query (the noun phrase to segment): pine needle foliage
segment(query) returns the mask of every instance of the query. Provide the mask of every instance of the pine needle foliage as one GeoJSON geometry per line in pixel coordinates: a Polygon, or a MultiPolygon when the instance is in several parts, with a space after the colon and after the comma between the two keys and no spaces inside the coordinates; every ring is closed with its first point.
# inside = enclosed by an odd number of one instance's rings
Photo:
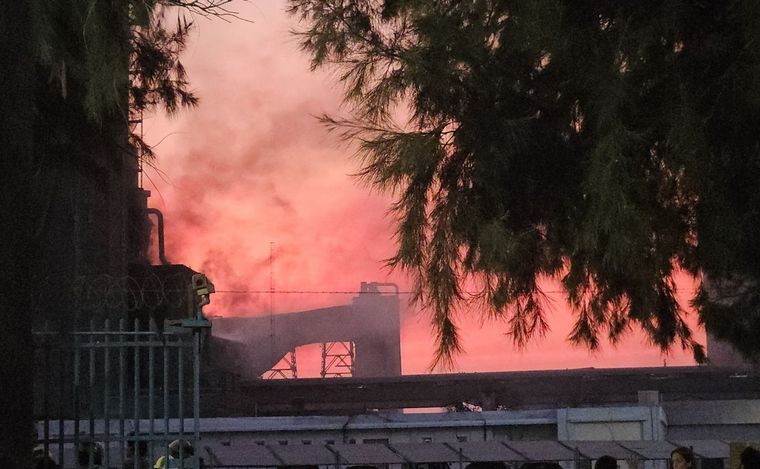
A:
{"type": "Polygon", "coordinates": [[[603,337],[614,343],[635,326],[666,354],[674,345],[691,351],[697,363],[705,361],[704,347],[695,340],[676,297],[675,275],[683,270],[704,283],[706,276],[724,286],[733,278],[732,298],[711,296],[707,284],[695,298],[701,320],[719,337],[735,342],[746,355],[757,357],[760,320],[756,287],[760,274],[760,137],[757,131],[760,115],[760,8],[755,1],[695,2],[680,0],[627,2],[548,0],[290,0],[290,12],[302,20],[301,45],[312,57],[312,67],[338,68],[350,117],[322,119],[349,140],[358,141],[364,180],[396,195],[397,251],[389,265],[411,271],[416,282],[416,300],[430,310],[439,345],[434,364],[449,365],[461,349],[455,311],[478,300],[486,303],[485,315],[504,320],[515,343],[520,346],[546,331],[547,298],[540,288],[542,278],[559,279],[576,318],[569,340],[595,350],[603,337]]]}
{"type": "Polygon", "coordinates": [[[104,126],[108,121],[130,126],[130,143],[142,157],[152,159],[154,155],[150,147],[141,138],[134,124],[141,119],[142,113],[163,109],[170,115],[182,108],[198,106],[198,99],[190,90],[186,72],[179,58],[184,49],[193,24],[186,15],[226,19],[239,17],[230,7],[232,0],[133,0],[118,2],[107,0],[30,0],[33,20],[33,44],[38,64],[48,73],[50,85],[57,88],[57,94],[71,106],[80,107],[94,126],[104,126]],[[169,10],[177,14],[176,25],[167,20],[169,10]]]}

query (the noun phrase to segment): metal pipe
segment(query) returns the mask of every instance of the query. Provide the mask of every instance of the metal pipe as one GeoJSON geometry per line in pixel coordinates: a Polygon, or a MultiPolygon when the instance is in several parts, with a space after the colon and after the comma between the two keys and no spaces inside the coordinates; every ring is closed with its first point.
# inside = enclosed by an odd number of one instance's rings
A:
{"type": "Polygon", "coordinates": [[[58,467],[63,467],[64,461],[64,396],[68,397],[66,382],[66,377],[70,376],[69,372],[70,370],[69,352],[62,350],[58,353],[59,367],[60,372],[59,381],[59,402],[58,407],[59,411],[58,428],[58,467]]]}
{"type": "MultiPolygon", "coordinates": [[[[95,425],[94,408],[96,399],[95,386],[95,348],[89,348],[89,369],[88,384],[90,389],[87,415],[89,426],[89,444],[88,448],[89,454],[88,468],[93,468],[95,464],[96,450],[95,425]]],[[[93,344],[95,341],[95,320],[90,320],[90,333],[88,339],[88,344],[93,344]]]]}
{"type": "MultiPolygon", "coordinates": [[[[44,364],[45,375],[43,387],[43,397],[44,419],[43,435],[44,455],[49,455],[49,440],[50,436],[49,431],[50,424],[49,399],[48,395],[50,391],[50,381],[48,377],[49,370],[51,370],[51,353],[52,353],[49,341],[49,336],[46,335],[43,340],[43,345],[42,349],[44,364]]],[[[45,325],[44,329],[47,334],[49,331],[49,321],[45,321],[45,325]]],[[[59,427],[59,433],[62,432],[61,427],[59,427]]]]}
{"type": "MultiPolygon", "coordinates": [[[[163,399],[164,419],[164,428],[163,451],[164,461],[168,461],[169,453],[168,444],[169,446],[169,435],[170,431],[169,426],[170,411],[169,402],[169,354],[168,339],[165,334],[163,337],[163,399]]],[[[164,322],[164,328],[166,328],[166,322],[164,322]]]]}
{"type": "MultiPolygon", "coordinates": [[[[149,330],[156,335],[150,336],[149,345],[149,402],[148,412],[149,416],[149,433],[148,454],[153,455],[154,446],[155,424],[155,412],[154,408],[155,394],[155,344],[158,338],[157,330],[157,326],[154,318],[151,317],[149,321],[149,330]]],[[[135,458],[135,464],[137,467],[137,458],[135,458]]]]}
{"type": "MultiPolygon", "coordinates": [[[[104,409],[104,443],[105,455],[104,464],[106,468],[111,467],[110,460],[110,442],[111,438],[109,405],[110,403],[109,394],[110,372],[110,357],[109,348],[110,342],[108,333],[102,338],[105,344],[104,353],[104,409]]],[[[106,318],[104,325],[105,332],[110,332],[110,320],[106,318]]]]}
{"type": "Polygon", "coordinates": [[[180,440],[184,439],[184,401],[183,397],[184,391],[184,363],[183,359],[185,344],[182,336],[176,338],[179,342],[179,346],[177,348],[177,364],[178,372],[177,376],[178,382],[178,399],[177,406],[178,404],[179,436],[180,440]]]}
{"type": "MultiPolygon", "coordinates": [[[[140,394],[141,382],[140,378],[141,370],[140,336],[135,333],[134,343],[133,385],[133,431],[134,439],[132,455],[134,461],[139,460],[140,428],[140,394]]],[[[136,318],[134,321],[133,330],[136,333],[140,332],[140,321],[136,318]]],[[[148,340],[151,340],[149,336],[148,340]]]]}
{"type": "MultiPolygon", "coordinates": [[[[77,452],[79,448],[80,418],[80,375],[81,369],[80,362],[81,358],[80,345],[80,337],[75,334],[74,341],[74,422],[74,444],[75,452],[77,452]]],[[[77,458],[75,467],[79,469],[81,466],[77,458]]]]}
{"type": "Polygon", "coordinates": [[[164,223],[163,216],[162,212],[158,209],[154,208],[147,208],[147,215],[155,215],[157,220],[157,231],[158,241],[159,259],[162,265],[169,265],[170,263],[165,255],[164,232],[164,223]]]}
{"type": "MultiPolygon", "coordinates": [[[[193,437],[194,441],[193,462],[195,468],[200,467],[199,463],[200,437],[200,358],[201,330],[197,328],[193,330],[193,379],[194,383],[193,396],[193,437]]],[[[196,309],[195,319],[198,320],[204,319],[202,305],[199,305],[196,309]]]]}
{"type": "Polygon", "coordinates": [[[119,333],[118,337],[119,345],[119,405],[119,427],[120,443],[119,448],[121,462],[126,458],[125,446],[125,423],[126,411],[125,407],[126,395],[126,385],[125,376],[127,371],[126,362],[125,335],[126,337],[126,320],[122,317],[119,321],[119,333]]]}

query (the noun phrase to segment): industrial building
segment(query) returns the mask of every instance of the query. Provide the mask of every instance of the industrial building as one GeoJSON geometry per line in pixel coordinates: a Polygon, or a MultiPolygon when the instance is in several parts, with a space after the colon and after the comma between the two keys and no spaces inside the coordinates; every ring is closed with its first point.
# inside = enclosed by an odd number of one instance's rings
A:
{"type": "MultiPolygon", "coordinates": [[[[398,466],[436,462],[452,464],[496,459],[514,466],[543,461],[561,463],[565,469],[583,469],[600,454],[627,455],[650,463],[642,469],[659,469],[673,448],[680,445],[691,446],[704,462],[702,468],[728,469],[731,443],[760,441],[760,373],[746,363],[724,366],[552,370],[400,376],[398,295],[380,289],[381,284],[365,283],[349,305],[264,318],[213,319],[210,336],[207,321],[172,319],[160,330],[140,331],[139,317],[133,332],[120,325],[118,333],[96,328],[79,339],[80,357],[89,357],[89,370],[83,367],[69,395],[80,404],[56,419],[41,420],[37,433],[52,454],[71,452],[79,440],[104,444],[112,461],[119,461],[125,442],[134,437],[150,443],[155,457],[170,439],[187,437],[200,449],[207,466],[221,467],[309,465],[335,466],[368,465],[398,466]],[[351,376],[339,378],[261,379],[262,374],[288,352],[301,344],[349,342],[351,376]],[[183,348],[203,373],[184,379],[162,364],[169,358],[183,364],[183,348]],[[128,380],[116,387],[103,377],[100,367],[128,380]],[[203,343],[203,353],[189,353],[190,347],[203,343]],[[272,323],[280,334],[274,338],[269,331],[272,323]],[[98,383],[103,385],[83,388],[84,383],[98,383]]],[[[207,299],[211,285],[192,285],[199,297],[207,299]]],[[[194,301],[186,304],[189,316],[194,301]]]]}

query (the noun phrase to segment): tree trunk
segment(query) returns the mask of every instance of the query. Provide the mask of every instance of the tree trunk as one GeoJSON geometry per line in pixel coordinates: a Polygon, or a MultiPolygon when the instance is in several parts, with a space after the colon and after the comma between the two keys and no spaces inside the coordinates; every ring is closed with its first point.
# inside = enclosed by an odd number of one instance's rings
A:
{"type": "Polygon", "coordinates": [[[17,469],[31,467],[33,411],[32,391],[33,361],[30,306],[33,286],[29,283],[29,264],[35,232],[35,215],[33,197],[28,197],[35,192],[35,156],[33,151],[34,89],[35,66],[33,56],[30,1],[0,0],[0,108],[0,174],[4,175],[0,188],[0,381],[2,388],[0,395],[0,467],[17,469]]]}

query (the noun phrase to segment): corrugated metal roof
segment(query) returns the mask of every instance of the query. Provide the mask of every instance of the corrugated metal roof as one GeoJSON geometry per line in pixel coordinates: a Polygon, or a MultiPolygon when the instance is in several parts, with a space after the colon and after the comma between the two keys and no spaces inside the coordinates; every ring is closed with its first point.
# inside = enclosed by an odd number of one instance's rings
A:
{"type": "MultiPolygon", "coordinates": [[[[203,449],[207,449],[211,456],[210,461],[206,461],[207,465],[218,466],[275,466],[282,465],[284,461],[278,460],[267,447],[254,444],[240,444],[235,446],[213,445],[203,445],[203,449]]],[[[205,460],[209,458],[201,453],[205,460]]]]}
{"type": "Polygon", "coordinates": [[[577,448],[581,456],[590,459],[597,459],[605,455],[611,456],[617,459],[622,460],[636,457],[637,453],[625,448],[616,442],[612,441],[562,441],[562,444],[574,450],[577,448]]]}
{"type": "Polygon", "coordinates": [[[283,461],[285,465],[325,465],[334,464],[339,461],[336,455],[329,450],[326,446],[320,445],[271,445],[267,447],[276,454],[276,456],[283,461]]]}
{"type": "Polygon", "coordinates": [[[669,459],[671,453],[676,447],[676,446],[666,441],[637,441],[620,441],[619,444],[639,454],[644,459],[669,459]]]}
{"type": "Polygon", "coordinates": [[[505,445],[523,455],[530,460],[537,461],[567,461],[574,460],[575,455],[573,451],[556,441],[504,441],[505,445]]]}
{"type": "Polygon", "coordinates": [[[503,462],[526,461],[527,459],[513,450],[498,441],[471,441],[467,442],[447,443],[448,446],[458,453],[461,452],[465,460],[474,462],[479,461],[501,461],[503,462]]]}
{"type": "MultiPolygon", "coordinates": [[[[575,456],[573,448],[577,447],[582,457],[596,459],[605,454],[624,460],[636,453],[644,460],[653,459],[666,460],[677,446],[691,447],[698,458],[716,458],[725,459],[729,457],[729,444],[718,440],[679,440],[675,441],[623,441],[619,442],[603,441],[503,441],[440,443],[346,444],[320,445],[260,445],[246,442],[226,446],[214,443],[201,445],[201,454],[209,466],[263,466],[272,467],[284,465],[333,465],[337,462],[343,465],[398,464],[409,462],[419,463],[432,462],[453,462],[501,461],[506,462],[545,461],[571,461],[575,456]],[[207,447],[211,457],[207,455],[207,447]]],[[[111,447],[111,462],[118,459],[118,448],[111,447]]],[[[73,457],[73,448],[67,443],[67,461],[73,457]]],[[[57,445],[50,445],[51,454],[56,457],[57,445]]]]}
{"type": "Polygon", "coordinates": [[[217,461],[207,461],[207,466],[262,466],[301,465],[366,465],[411,463],[500,461],[505,462],[545,461],[572,461],[576,456],[573,448],[577,447],[582,457],[597,459],[605,453],[622,461],[637,453],[641,459],[668,459],[672,450],[679,446],[691,447],[699,458],[728,458],[729,444],[718,440],[685,440],[681,441],[573,441],[569,442],[547,441],[504,441],[441,443],[343,444],[321,445],[256,445],[248,443],[225,446],[210,446],[217,461]]]}
{"type": "Polygon", "coordinates": [[[408,460],[414,463],[439,462],[459,461],[460,457],[456,452],[444,444],[440,443],[431,442],[429,443],[395,443],[390,446],[408,460]]]}
{"type": "Polygon", "coordinates": [[[333,444],[327,446],[333,451],[339,454],[342,460],[345,460],[347,464],[400,464],[406,462],[404,458],[390,449],[386,446],[382,444],[333,444]]]}
{"type": "MultiPolygon", "coordinates": [[[[666,460],[677,446],[691,447],[698,458],[728,459],[730,447],[728,443],[718,440],[627,441],[548,441],[481,441],[436,443],[345,444],[322,445],[318,444],[260,445],[249,442],[235,442],[231,445],[201,442],[200,455],[204,457],[208,466],[246,466],[273,467],[287,465],[364,465],[443,462],[454,463],[461,461],[465,463],[484,461],[521,462],[528,461],[572,461],[575,457],[574,447],[578,448],[581,456],[597,460],[604,453],[623,461],[635,453],[643,460],[666,460]]],[[[112,466],[118,460],[119,446],[112,441],[110,454],[112,466]]],[[[71,443],[66,443],[67,461],[72,459],[74,451],[71,443]]],[[[55,458],[57,451],[57,444],[50,444],[50,452],[55,458]]]]}

